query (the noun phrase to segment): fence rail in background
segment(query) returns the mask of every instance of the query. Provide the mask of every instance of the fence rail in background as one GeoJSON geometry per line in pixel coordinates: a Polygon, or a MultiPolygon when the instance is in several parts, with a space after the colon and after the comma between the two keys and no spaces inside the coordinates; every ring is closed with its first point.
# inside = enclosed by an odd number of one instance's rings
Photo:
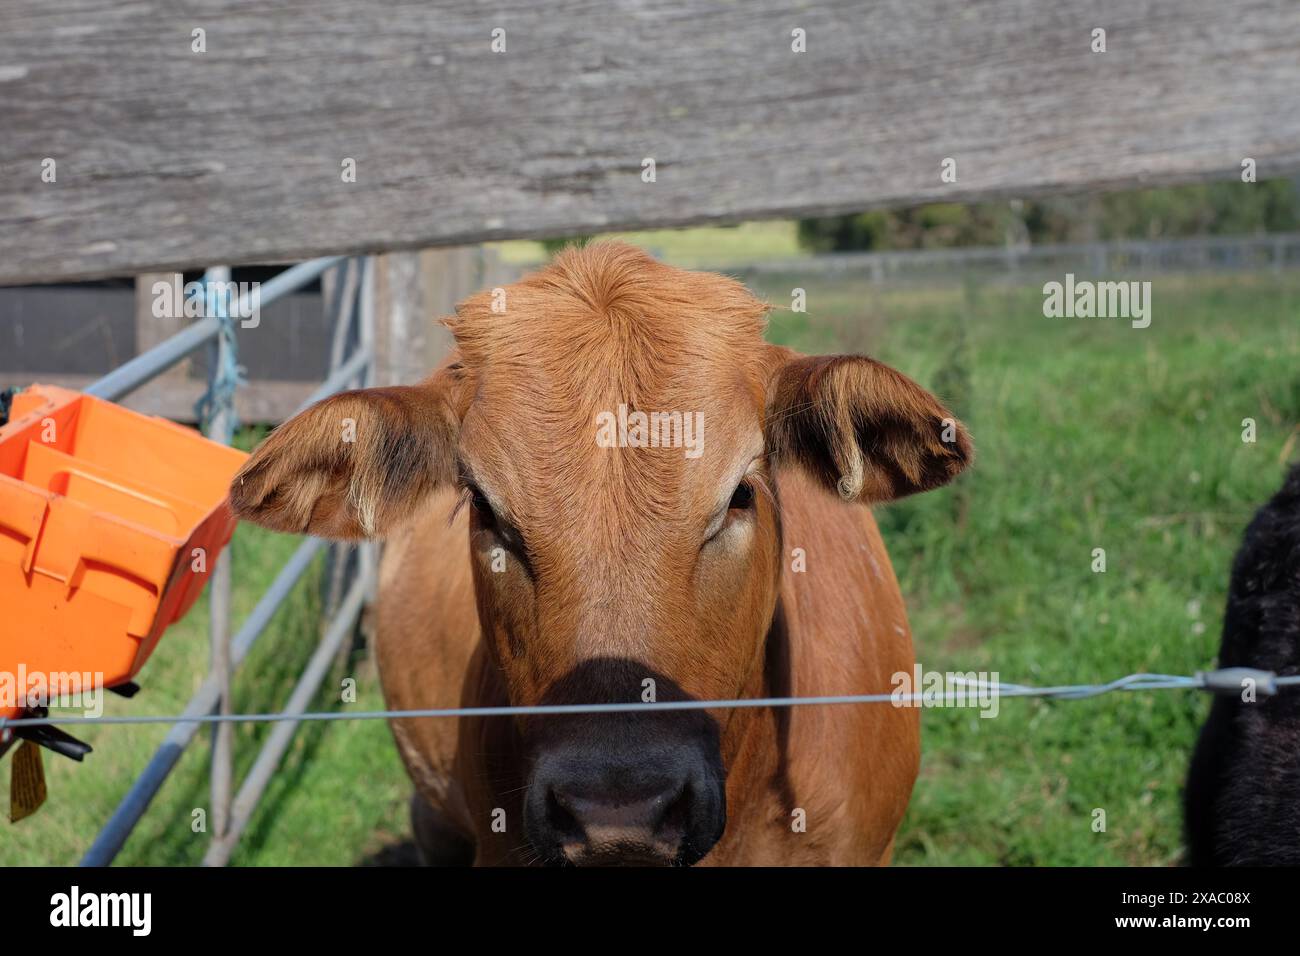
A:
{"type": "Polygon", "coordinates": [[[765,276],[812,275],[839,278],[861,277],[879,283],[960,281],[973,276],[988,280],[1016,281],[1074,271],[1086,275],[1136,279],[1157,273],[1223,271],[1279,271],[1300,267],[1300,233],[1276,233],[1256,236],[1231,236],[1157,240],[1123,240],[1089,243],[868,252],[830,253],[791,259],[778,259],[705,268],[746,278],[765,276]]]}
{"type": "MultiPolygon", "coordinates": [[[[371,545],[359,545],[351,582],[345,582],[352,548],[308,538],[289,559],[232,639],[230,632],[231,550],[220,555],[209,584],[211,658],[208,675],[185,709],[184,717],[230,716],[231,685],[235,671],[319,553],[328,551],[332,587],[325,611],[333,617],[286,706],[286,715],[306,710],[374,587],[375,560],[371,545]]],[[[263,306],[321,277],[326,290],[325,317],[333,323],[330,373],[303,405],[348,387],[367,384],[374,376],[374,259],[327,257],[293,266],[261,286],[259,304],[263,306]]],[[[248,311],[249,302],[241,298],[228,316],[223,310],[206,317],[116,369],[85,389],[87,393],[111,400],[122,398],[204,346],[213,347],[206,400],[212,400],[207,432],[211,439],[229,444],[234,429],[232,391],[239,385],[231,324],[248,311]]],[[[237,794],[233,796],[233,741],[230,724],[220,720],[214,724],[211,769],[211,840],[204,865],[223,865],[228,860],[272,774],[291,741],[297,723],[283,723],[267,738],[237,794]]],[[[83,866],[110,865],[195,735],[199,724],[177,722],[80,861],[83,866]]],[[[217,266],[205,273],[205,282],[214,283],[228,279],[228,271],[217,266]]]]}

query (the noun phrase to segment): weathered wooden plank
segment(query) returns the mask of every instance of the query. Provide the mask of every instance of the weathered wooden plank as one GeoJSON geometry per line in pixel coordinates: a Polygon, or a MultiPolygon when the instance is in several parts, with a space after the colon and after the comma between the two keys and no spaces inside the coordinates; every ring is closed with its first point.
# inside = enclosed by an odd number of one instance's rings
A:
{"type": "Polygon", "coordinates": [[[875,205],[1237,176],[1243,157],[1255,158],[1262,176],[1300,167],[1300,5],[1291,0],[1060,0],[888,0],[797,5],[770,0],[559,0],[548,4],[361,0],[211,0],[199,6],[156,0],[2,0],[0,39],[0,284],[101,275],[620,228],[846,211],[875,205]],[[957,183],[940,182],[943,158],[957,161],[957,183]],[[1090,50],[1095,27],[1107,29],[1107,52],[1090,50]],[[794,28],[807,32],[807,53],[791,52],[794,28]],[[641,181],[646,156],[657,161],[657,182],[641,181]],[[192,30],[206,30],[206,53],[192,52],[192,30]],[[56,182],[41,181],[44,158],[56,160],[56,182]],[[356,183],[342,182],[343,160],[356,161],[356,183]],[[506,52],[490,49],[495,28],[505,29],[506,52]]]}

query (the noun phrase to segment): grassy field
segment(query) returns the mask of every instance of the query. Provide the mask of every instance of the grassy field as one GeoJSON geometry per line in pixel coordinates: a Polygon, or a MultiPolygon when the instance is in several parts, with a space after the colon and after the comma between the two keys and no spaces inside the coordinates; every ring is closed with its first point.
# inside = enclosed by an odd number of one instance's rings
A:
{"type": "MultiPolygon", "coordinates": [[[[1230,562],[1244,524],[1278,484],[1300,420],[1300,283],[1296,276],[1155,278],[1153,324],[1143,331],[1117,320],[1045,319],[1040,287],[975,286],[882,292],[854,282],[772,278],[759,290],[779,307],[795,285],[808,289],[808,314],[774,311],[771,338],[811,351],[867,350],[942,394],[975,435],[979,462],[954,487],[879,509],[878,515],[906,594],[921,661],[927,669],[997,671],[1005,681],[1047,684],[1101,681],[1134,671],[1189,673],[1212,664],[1230,562]],[[1241,421],[1256,419],[1258,442],[1243,444],[1241,421]],[[1092,549],[1106,549],[1107,571],[1092,573],[1092,549]]],[[[923,769],[895,856],[903,864],[1170,864],[1180,853],[1180,789],[1192,740],[1208,702],[1189,692],[1172,691],[1074,702],[1003,701],[996,720],[955,709],[925,711],[923,769]],[[1093,832],[1094,809],[1106,811],[1106,832],[1093,832]]],[[[340,722],[301,729],[233,862],[242,865],[355,864],[405,835],[408,786],[386,727],[377,722],[340,722]]],[[[98,727],[83,734],[97,749],[83,766],[48,756],[50,801],[39,814],[15,826],[0,820],[0,865],[75,862],[166,731],[164,727],[98,727]]],[[[126,864],[192,864],[201,859],[207,836],[191,832],[191,812],[207,803],[205,732],[185,757],[119,859],[126,864]]],[[[241,672],[236,710],[270,710],[281,706],[318,636],[318,581],[308,581],[263,637],[241,672]]],[[[112,713],[176,713],[207,668],[205,603],[165,637],[140,679],[145,690],[131,702],[109,698],[112,713]]],[[[297,540],[241,526],[234,541],[237,621],[250,608],[297,540]]],[[[333,674],[317,705],[331,707],[344,674],[358,678],[358,708],[380,703],[373,669],[360,652],[333,674]]],[[[236,732],[242,772],[267,727],[242,727],[236,732]]],[[[10,761],[2,762],[0,786],[7,786],[10,761]]]]}

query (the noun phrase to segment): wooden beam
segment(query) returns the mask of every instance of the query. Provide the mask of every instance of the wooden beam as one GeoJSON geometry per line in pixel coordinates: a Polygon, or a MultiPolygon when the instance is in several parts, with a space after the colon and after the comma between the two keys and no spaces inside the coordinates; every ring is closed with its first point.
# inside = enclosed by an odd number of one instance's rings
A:
{"type": "Polygon", "coordinates": [[[1291,0],[1060,0],[885,0],[867,5],[840,0],[801,7],[776,0],[561,0],[546,4],[479,5],[456,0],[278,0],[274,3],[87,0],[74,4],[8,0],[0,37],[0,284],[197,267],[626,228],[835,213],[875,206],[1239,176],[1242,159],[1253,158],[1261,178],[1300,168],[1300,5],[1291,0]],[[956,160],[956,183],[939,178],[943,159],[956,160]],[[1094,27],[1106,29],[1106,53],[1092,52],[1094,27]],[[794,29],[806,30],[807,52],[791,52],[794,29]],[[656,182],[642,181],[645,158],[656,160],[656,182]],[[55,182],[42,181],[43,160],[55,160],[55,182]],[[505,53],[491,50],[495,29],[504,29],[505,53]],[[206,52],[194,52],[194,30],[203,30],[206,52]],[[343,181],[346,161],[355,161],[356,182],[343,181]]]}

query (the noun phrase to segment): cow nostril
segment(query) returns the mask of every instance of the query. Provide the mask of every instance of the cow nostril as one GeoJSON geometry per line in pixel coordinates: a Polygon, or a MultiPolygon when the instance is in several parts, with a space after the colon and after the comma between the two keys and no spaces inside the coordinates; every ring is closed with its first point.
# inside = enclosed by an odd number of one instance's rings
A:
{"type": "Polygon", "coordinates": [[[684,785],[674,798],[670,800],[663,813],[655,829],[658,834],[663,835],[672,834],[679,837],[684,835],[689,827],[692,803],[692,794],[690,785],[684,785]]]}
{"type": "Polygon", "coordinates": [[[582,839],[584,835],[584,828],[572,810],[567,806],[565,801],[555,789],[549,789],[546,798],[546,815],[547,823],[557,835],[566,840],[582,839]]]}

